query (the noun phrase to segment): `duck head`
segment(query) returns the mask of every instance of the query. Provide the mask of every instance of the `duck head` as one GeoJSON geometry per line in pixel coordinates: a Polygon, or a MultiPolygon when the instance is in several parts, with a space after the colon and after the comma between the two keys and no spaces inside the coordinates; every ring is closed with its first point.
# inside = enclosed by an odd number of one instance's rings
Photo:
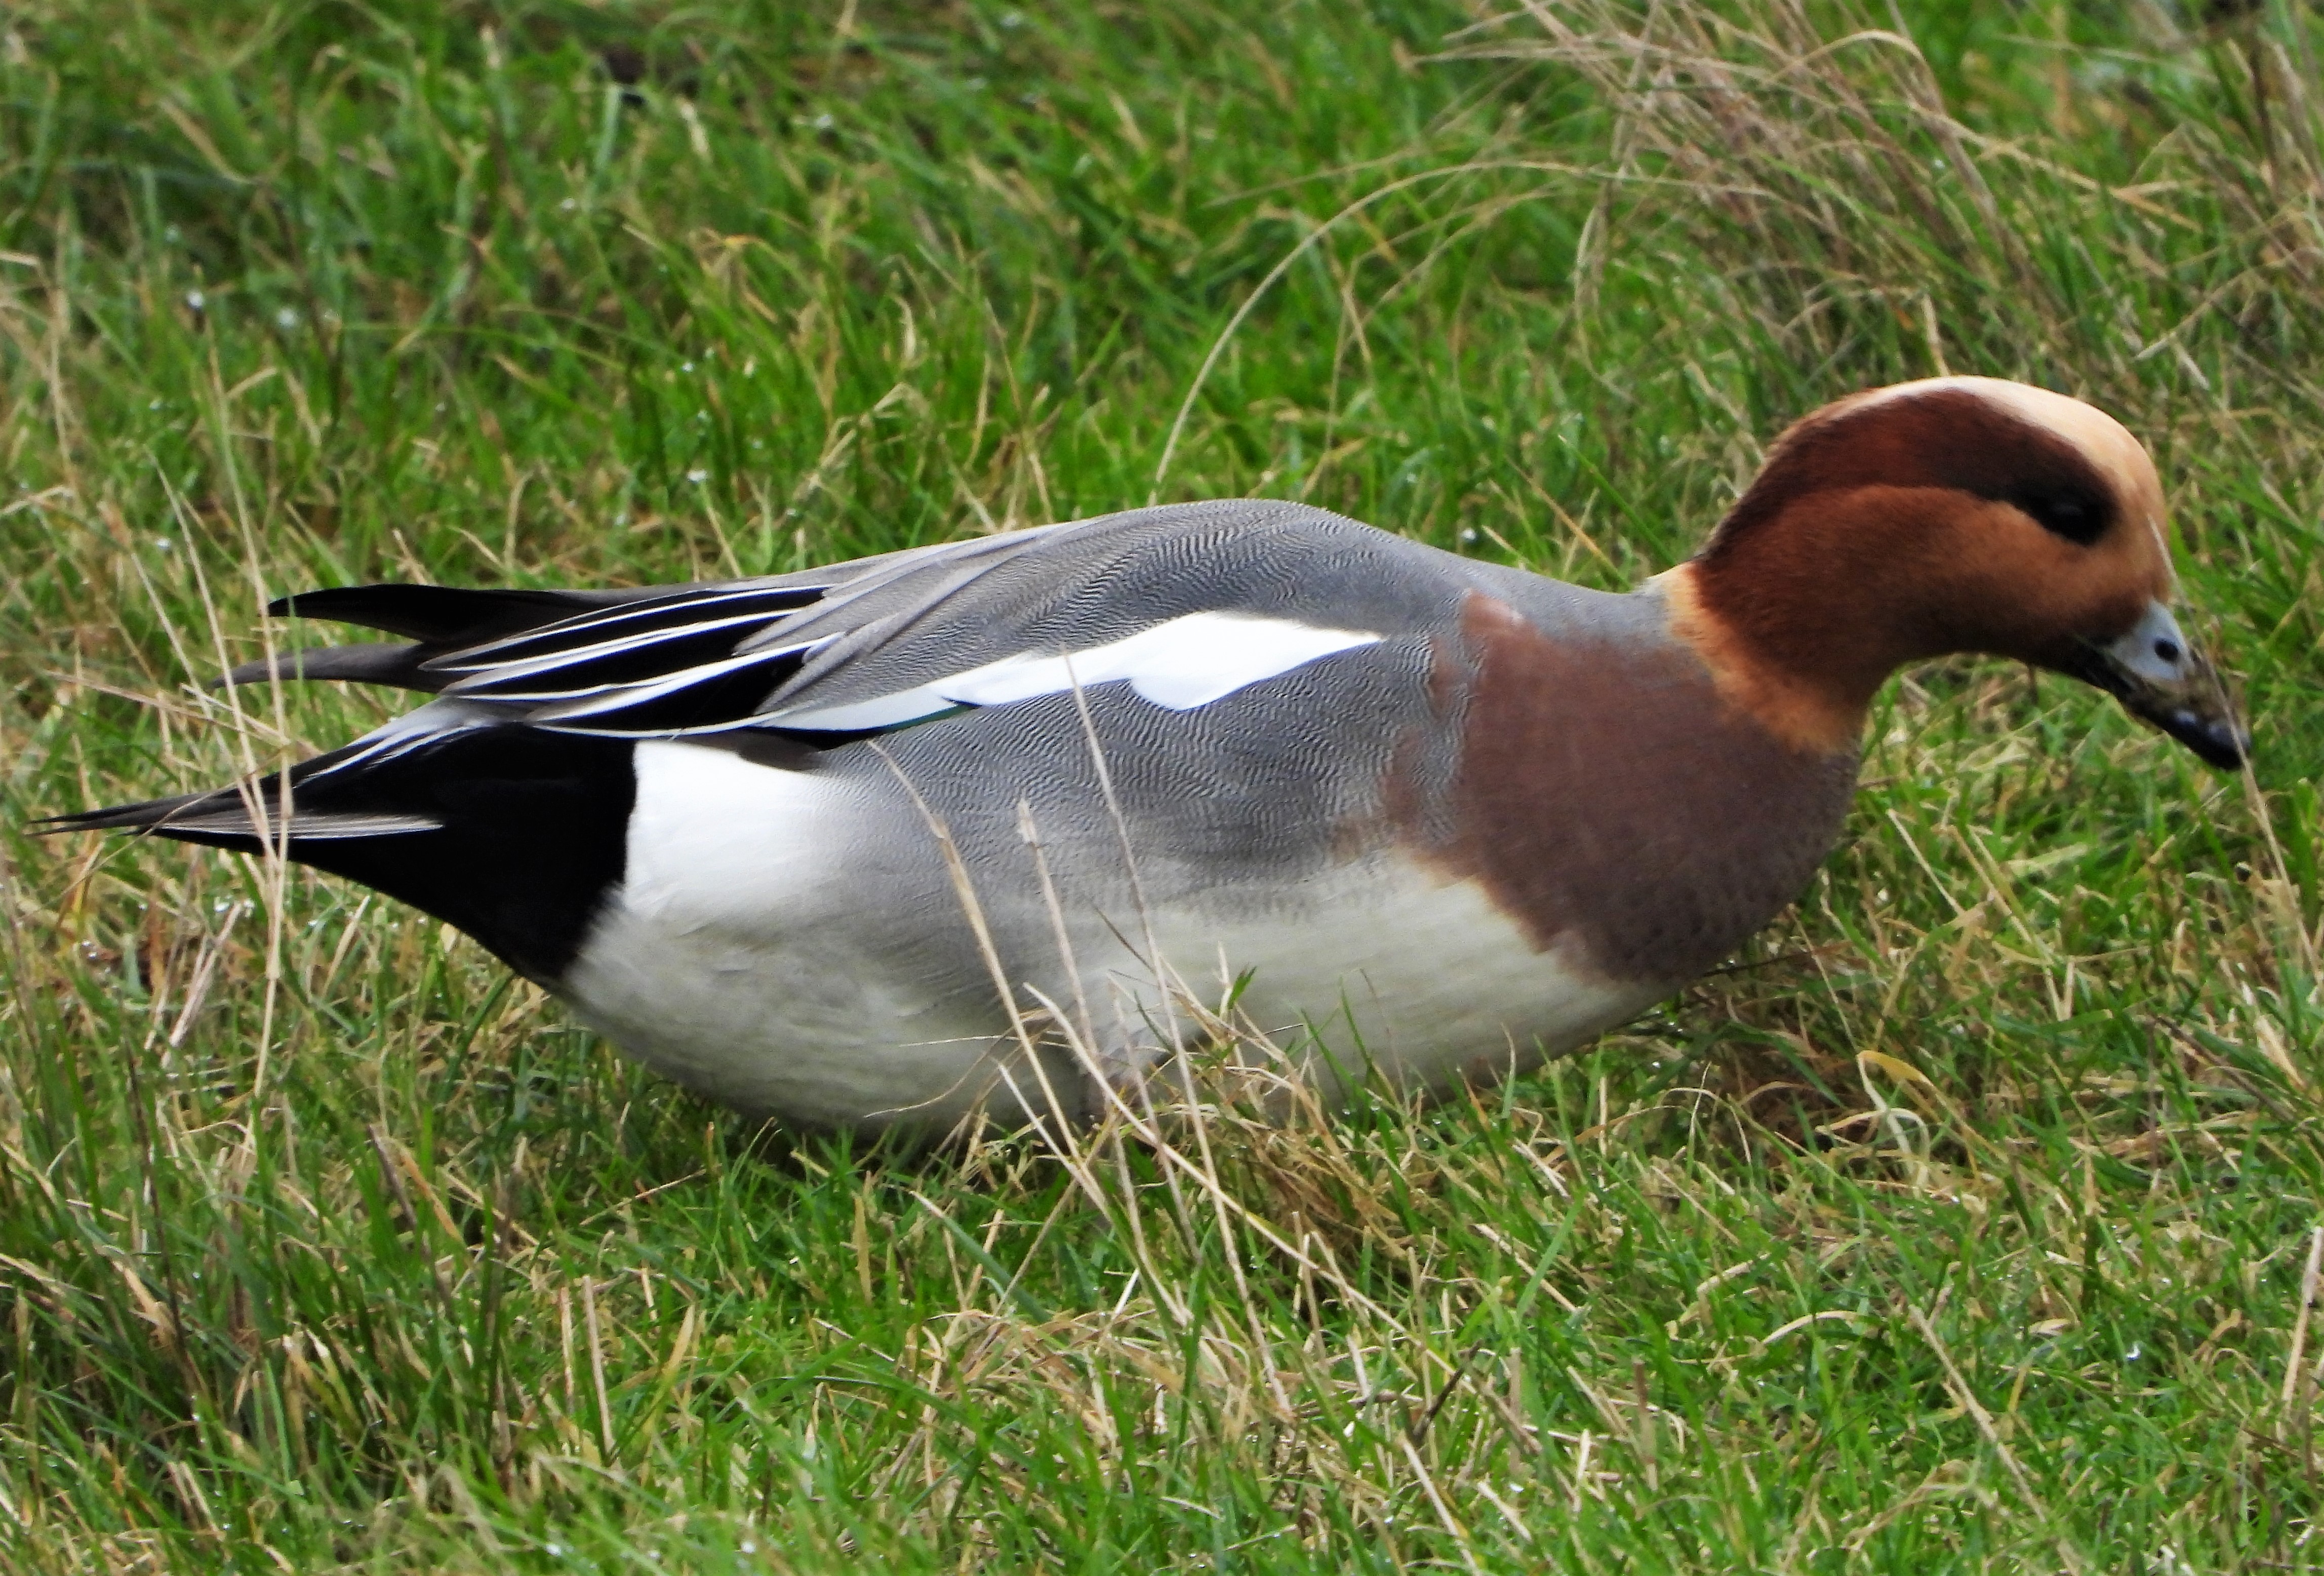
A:
{"type": "Polygon", "coordinates": [[[1731,698],[1793,743],[1827,751],[1853,747],[1877,688],[1903,664],[1950,653],[1978,652],[2010,658],[2093,684],[2216,767],[2238,766],[2248,745],[2217,674],[2177,624],[2162,488],[2146,450],[2114,419],[2081,401],[2019,382],[1950,376],[1869,391],[1820,410],[1782,435],[1761,473],[1693,559],[1662,578],[1676,631],[1695,646],[1731,698]]]}

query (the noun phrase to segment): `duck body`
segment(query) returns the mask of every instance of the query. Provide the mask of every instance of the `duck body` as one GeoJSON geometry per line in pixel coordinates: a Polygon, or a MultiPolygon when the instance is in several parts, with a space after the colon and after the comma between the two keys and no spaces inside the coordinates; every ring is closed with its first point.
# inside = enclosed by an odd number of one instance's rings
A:
{"type": "MultiPolygon", "coordinates": [[[[1099,558],[1133,585],[1176,566],[1160,622],[1206,613],[1273,566],[1280,591],[1237,616],[1373,637],[1182,710],[1157,704],[1119,679],[974,710],[827,750],[772,751],[751,737],[637,742],[624,872],[555,986],[595,1026],[664,1073],[728,1105],[823,1125],[898,1120],[949,1124],[979,1101],[1002,1106],[1045,1089],[1084,1115],[1102,1098],[1084,1057],[1061,1046],[1041,1069],[1010,1068],[1014,1036],[936,828],[947,834],[1006,978],[1081,1022],[1111,1074],[1134,1075],[1169,1043],[1174,993],[1215,1002],[1240,979],[1240,1012],[1288,1047],[1314,1037],[1319,1075],[1339,1081],[1359,1067],[1429,1087],[1570,1047],[1640,1010],[1715,963],[1794,895],[1830,845],[1848,802],[1853,759],[1812,759],[1726,717],[1703,665],[1671,636],[1658,590],[1613,596],[1465,560],[1294,503],[1148,509],[1074,527],[1056,549],[1099,558]],[[1764,835],[1706,858],[1700,829],[1742,815],[1764,835]],[[1724,722],[1743,751],[1716,773],[1686,771],[1724,722]]],[[[1036,648],[1095,643],[1084,609],[1054,613],[1082,632],[1028,631],[1036,648]]]]}
{"type": "MultiPolygon", "coordinates": [[[[236,847],[284,839],[290,857],[365,881],[465,928],[643,1063],[723,1104],[798,1126],[947,1130],[971,1116],[1089,1118],[1182,1042],[1184,1004],[1227,998],[1332,1092],[1370,1074],[1425,1090],[1505,1073],[1588,1041],[1711,968],[1799,893],[1839,834],[1852,792],[1866,690],[1767,658],[1709,555],[1625,594],[1600,593],[1442,552],[1298,503],[1247,501],[1165,506],[752,581],[618,592],[504,593],[369,586],[290,598],[289,611],[370,623],[416,642],[300,653],[228,676],[352,677],[434,692],[438,697],[365,739],[290,770],[288,826],[267,820],[281,781],[67,818],[236,847]]],[[[2152,659],[2162,560],[2061,652],[2137,640],[2152,659]]]]}

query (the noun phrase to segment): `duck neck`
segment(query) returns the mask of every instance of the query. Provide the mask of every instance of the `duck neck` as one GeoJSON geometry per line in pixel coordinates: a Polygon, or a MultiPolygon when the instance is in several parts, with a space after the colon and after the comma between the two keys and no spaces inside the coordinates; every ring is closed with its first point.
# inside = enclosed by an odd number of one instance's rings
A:
{"type": "Polygon", "coordinates": [[[1738,585],[1737,563],[1697,558],[1658,576],[1650,583],[1662,593],[1672,633],[1697,652],[1724,699],[1794,750],[1821,755],[1853,752],[1859,747],[1871,700],[1897,663],[1842,610],[1802,594],[1796,580],[1763,576],[1738,585]]]}

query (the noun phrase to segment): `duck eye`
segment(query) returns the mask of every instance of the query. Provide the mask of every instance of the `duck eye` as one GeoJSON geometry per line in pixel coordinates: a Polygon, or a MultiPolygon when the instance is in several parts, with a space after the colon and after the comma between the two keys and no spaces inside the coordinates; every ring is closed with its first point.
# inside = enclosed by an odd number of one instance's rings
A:
{"type": "Polygon", "coordinates": [[[2102,502],[2087,497],[2058,493],[2033,493],[2010,500],[2022,511],[2047,530],[2081,545],[2089,545],[2103,533],[2109,520],[2102,502]]]}

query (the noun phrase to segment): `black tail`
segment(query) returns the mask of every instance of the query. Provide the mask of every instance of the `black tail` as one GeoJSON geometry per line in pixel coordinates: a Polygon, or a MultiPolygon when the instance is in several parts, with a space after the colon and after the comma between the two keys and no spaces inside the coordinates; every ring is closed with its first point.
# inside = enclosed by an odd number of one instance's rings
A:
{"type": "Polygon", "coordinates": [[[430,734],[401,748],[353,745],[290,769],[288,820],[281,773],[217,791],[56,816],[41,827],[45,832],[118,829],[247,852],[281,848],[292,861],[351,879],[415,906],[473,935],[521,973],[552,983],[572,962],[607,895],[622,880],[635,782],[629,742],[501,724],[430,734]]]}

